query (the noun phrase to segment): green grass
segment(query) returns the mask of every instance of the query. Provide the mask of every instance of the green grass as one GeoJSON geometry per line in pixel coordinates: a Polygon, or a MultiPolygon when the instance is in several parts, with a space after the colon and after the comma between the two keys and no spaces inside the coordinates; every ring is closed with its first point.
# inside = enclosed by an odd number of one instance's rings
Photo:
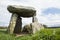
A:
{"type": "Polygon", "coordinates": [[[7,33],[6,30],[7,29],[0,29],[0,40],[60,40],[60,28],[53,28],[55,29],[51,28],[46,28],[42,30],[33,35],[24,35],[26,36],[16,37],[13,33],[12,35],[7,33]]]}

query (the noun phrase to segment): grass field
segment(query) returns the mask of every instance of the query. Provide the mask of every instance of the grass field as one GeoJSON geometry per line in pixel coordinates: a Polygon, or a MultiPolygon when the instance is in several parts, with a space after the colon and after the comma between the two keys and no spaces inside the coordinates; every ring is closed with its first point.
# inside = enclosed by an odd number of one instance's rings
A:
{"type": "Polygon", "coordinates": [[[60,28],[46,28],[42,30],[33,35],[27,35],[19,37],[16,37],[15,34],[11,34],[13,35],[7,33],[6,30],[8,29],[0,29],[0,40],[60,40],[60,28]]]}

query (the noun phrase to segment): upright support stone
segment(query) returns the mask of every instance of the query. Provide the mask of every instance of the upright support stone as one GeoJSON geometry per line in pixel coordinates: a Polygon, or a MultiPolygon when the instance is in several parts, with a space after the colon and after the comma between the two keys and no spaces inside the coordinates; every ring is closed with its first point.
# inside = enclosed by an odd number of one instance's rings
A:
{"type": "Polygon", "coordinates": [[[16,14],[12,14],[12,15],[9,26],[7,31],[9,32],[7,33],[13,34],[14,28],[15,28],[16,22],[18,15],[16,14]]]}
{"type": "Polygon", "coordinates": [[[34,15],[32,18],[32,22],[34,22],[34,15]]]}
{"type": "Polygon", "coordinates": [[[22,19],[19,15],[16,22],[16,25],[14,29],[14,33],[18,34],[21,33],[22,25],[22,19]]]}
{"type": "Polygon", "coordinates": [[[36,12],[33,13],[35,13],[33,17],[32,15],[32,23],[36,21],[36,17],[34,16],[36,16],[36,12]]]}
{"type": "Polygon", "coordinates": [[[38,20],[34,15],[32,18],[32,22],[38,22],[38,20]]]}

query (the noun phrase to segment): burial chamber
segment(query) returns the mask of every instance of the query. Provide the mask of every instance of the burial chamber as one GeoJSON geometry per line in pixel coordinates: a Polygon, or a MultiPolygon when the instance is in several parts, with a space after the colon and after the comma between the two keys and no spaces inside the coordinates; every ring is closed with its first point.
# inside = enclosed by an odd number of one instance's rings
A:
{"type": "Polygon", "coordinates": [[[36,12],[35,8],[26,6],[13,5],[9,5],[7,8],[7,10],[11,13],[12,13],[11,19],[10,22],[8,29],[7,28],[8,33],[12,34],[15,33],[19,33],[17,34],[21,33],[22,25],[22,18],[20,17],[28,17],[26,18],[31,17],[32,17],[32,21],[34,21],[34,16],[36,16],[36,12]]]}

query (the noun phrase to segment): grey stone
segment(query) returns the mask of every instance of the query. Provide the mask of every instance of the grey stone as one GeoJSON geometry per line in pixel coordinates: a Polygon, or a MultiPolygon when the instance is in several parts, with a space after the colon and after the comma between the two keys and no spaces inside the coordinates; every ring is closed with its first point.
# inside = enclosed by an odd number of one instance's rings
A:
{"type": "Polygon", "coordinates": [[[12,16],[10,22],[8,29],[7,28],[8,33],[13,34],[14,29],[16,24],[16,22],[18,15],[16,14],[12,14],[12,16]]]}
{"type": "Polygon", "coordinates": [[[33,16],[32,18],[32,22],[38,22],[38,20],[36,16],[33,16]]]}
{"type": "Polygon", "coordinates": [[[14,30],[15,35],[16,34],[20,34],[21,33],[22,25],[22,19],[19,15],[16,22],[16,24],[14,30]]]}
{"type": "Polygon", "coordinates": [[[11,5],[7,7],[8,11],[12,13],[15,13],[21,16],[22,17],[29,17],[36,16],[36,12],[35,8],[26,6],[21,6],[15,5],[11,5]]]}
{"type": "Polygon", "coordinates": [[[23,33],[27,33],[31,34],[32,32],[32,26],[29,24],[28,24],[24,26],[22,30],[23,33]]]}
{"type": "Polygon", "coordinates": [[[28,24],[23,27],[23,31],[21,32],[27,33],[34,34],[42,29],[44,29],[43,25],[37,22],[32,23],[28,24]]]}
{"type": "Polygon", "coordinates": [[[42,29],[44,29],[44,26],[41,24],[37,22],[35,22],[31,24],[32,28],[32,33],[34,34],[42,29]]]}
{"type": "Polygon", "coordinates": [[[29,24],[28,24],[24,26],[23,31],[24,32],[30,33],[34,34],[42,29],[44,29],[44,26],[37,21],[39,20],[35,17],[33,17],[34,19],[33,18],[34,22],[29,24]]]}

